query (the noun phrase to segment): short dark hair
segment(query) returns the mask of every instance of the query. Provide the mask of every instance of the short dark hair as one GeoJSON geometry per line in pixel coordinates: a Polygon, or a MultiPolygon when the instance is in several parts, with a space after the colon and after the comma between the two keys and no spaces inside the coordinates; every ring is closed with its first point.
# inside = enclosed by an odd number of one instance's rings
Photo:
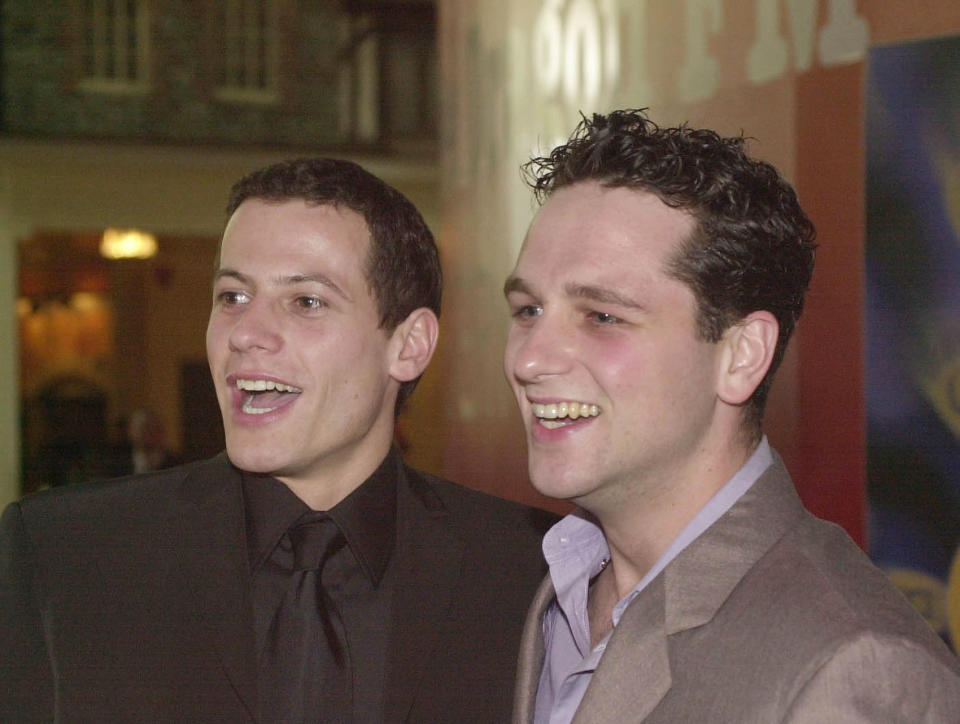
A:
{"type": "MultiPolygon", "coordinates": [[[[327,158],[300,158],[274,164],[247,174],[232,187],[226,210],[228,217],[246,200],[251,198],[272,202],[303,200],[311,204],[347,208],[361,215],[367,224],[371,239],[365,275],[377,302],[381,328],[390,333],[413,311],[422,307],[430,308],[439,318],[441,309],[442,274],[438,251],[433,235],[416,207],[401,193],[357,164],[346,160],[327,158]]],[[[397,410],[413,390],[418,380],[403,383],[398,393],[397,410]]]]}
{"type": "Polygon", "coordinates": [[[608,187],[628,187],[652,193],[668,206],[689,212],[696,226],[670,262],[670,272],[693,291],[698,304],[697,332],[703,341],[718,342],[727,329],[758,309],[771,312],[778,320],[779,336],[771,366],[748,403],[746,421],[752,434],[759,435],[767,394],[802,309],[814,266],[815,228],[800,206],[795,192],[771,164],[750,158],[745,151],[745,137],[722,137],[713,130],[657,126],[643,110],[616,110],[606,115],[584,116],[568,142],[554,149],[547,157],[532,158],[523,168],[527,180],[541,203],[557,189],[582,181],[594,180],[608,187]]]}

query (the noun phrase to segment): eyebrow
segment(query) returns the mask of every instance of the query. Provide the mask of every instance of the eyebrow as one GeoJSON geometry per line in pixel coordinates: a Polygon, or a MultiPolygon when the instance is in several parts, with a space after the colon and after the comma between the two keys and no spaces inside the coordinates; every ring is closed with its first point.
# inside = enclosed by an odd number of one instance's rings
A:
{"type": "Polygon", "coordinates": [[[615,290],[605,287],[570,283],[565,286],[565,293],[571,297],[585,299],[600,303],[610,304],[629,309],[644,310],[645,305],[615,290]]]}
{"type": "MultiPolygon", "coordinates": [[[[616,305],[624,308],[641,310],[645,309],[645,305],[610,288],[593,285],[570,283],[564,286],[564,292],[568,297],[584,299],[600,303],[616,305]]],[[[523,278],[515,276],[509,276],[504,285],[504,294],[508,295],[513,292],[534,295],[529,286],[523,278]]]]}
{"type": "Polygon", "coordinates": [[[506,297],[508,295],[512,292],[520,292],[529,294],[531,293],[529,287],[523,279],[519,277],[511,275],[504,283],[503,292],[506,297]]]}
{"type": "MultiPolygon", "coordinates": [[[[276,281],[278,286],[287,286],[305,283],[316,283],[326,287],[349,302],[353,299],[338,285],[327,276],[322,274],[292,274],[278,277],[276,281]]],[[[221,268],[216,271],[214,277],[214,283],[224,278],[232,278],[246,285],[255,286],[253,279],[240,271],[228,268],[221,268]]]]}

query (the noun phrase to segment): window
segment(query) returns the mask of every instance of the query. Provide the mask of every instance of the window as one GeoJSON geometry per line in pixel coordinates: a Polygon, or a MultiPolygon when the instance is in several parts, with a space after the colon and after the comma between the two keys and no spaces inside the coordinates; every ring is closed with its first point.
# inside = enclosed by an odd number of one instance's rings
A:
{"type": "Polygon", "coordinates": [[[81,5],[81,75],[79,86],[82,90],[94,92],[123,93],[143,93],[149,88],[149,0],[82,0],[81,5]]]}
{"type": "Polygon", "coordinates": [[[340,67],[340,129],[351,141],[365,143],[415,144],[435,138],[437,132],[436,21],[434,4],[424,2],[372,3],[353,0],[346,4],[347,11],[340,67]]]}
{"type": "Polygon", "coordinates": [[[232,102],[273,104],[279,100],[279,0],[223,0],[218,6],[215,27],[221,36],[218,75],[214,94],[219,100],[232,102]]]}

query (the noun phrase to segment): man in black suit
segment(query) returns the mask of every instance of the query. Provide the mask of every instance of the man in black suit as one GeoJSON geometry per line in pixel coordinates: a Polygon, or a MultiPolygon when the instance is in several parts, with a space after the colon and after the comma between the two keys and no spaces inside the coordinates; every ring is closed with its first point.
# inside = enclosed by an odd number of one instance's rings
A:
{"type": "Polygon", "coordinates": [[[0,721],[399,721],[448,722],[504,721],[509,717],[516,653],[524,612],[541,576],[539,541],[549,516],[410,470],[392,445],[395,414],[432,358],[437,338],[442,278],[435,243],[420,215],[403,196],[353,163],[310,158],[271,166],[239,180],[232,192],[215,277],[206,348],[225,427],[226,452],[216,458],[168,470],[43,493],[9,506],[0,527],[0,721]]]}

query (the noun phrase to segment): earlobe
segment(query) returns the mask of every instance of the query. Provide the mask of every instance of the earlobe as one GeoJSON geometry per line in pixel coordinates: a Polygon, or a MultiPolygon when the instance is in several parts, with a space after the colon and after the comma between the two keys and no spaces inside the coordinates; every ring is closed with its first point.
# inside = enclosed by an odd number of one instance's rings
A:
{"type": "Polygon", "coordinates": [[[728,329],[721,343],[726,346],[718,383],[718,396],[725,402],[732,405],[741,405],[747,402],[766,374],[772,361],[779,333],[779,326],[775,317],[771,312],[761,310],[752,312],[739,323],[728,329]]]}
{"type": "Polygon", "coordinates": [[[439,330],[438,320],[433,311],[427,308],[419,308],[411,313],[394,331],[391,348],[392,356],[390,371],[392,377],[401,383],[415,379],[421,375],[429,364],[436,347],[439,330]]]}

